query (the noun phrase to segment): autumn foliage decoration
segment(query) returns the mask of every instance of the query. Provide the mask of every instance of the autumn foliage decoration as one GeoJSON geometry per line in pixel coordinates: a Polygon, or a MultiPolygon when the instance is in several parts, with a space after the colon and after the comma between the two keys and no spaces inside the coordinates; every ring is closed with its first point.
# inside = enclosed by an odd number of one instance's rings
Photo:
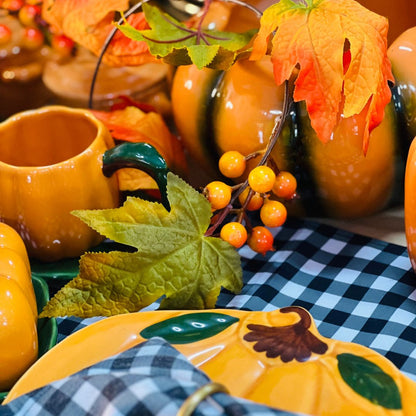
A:
{"type": "MultiPolygon", "coordinates": [[[[283,118],[288,115],[289,101],[305,101],[312,125],[321,141],[328,142],[341,118],[347,118],[360,114],[365,121],[362,142],[363,153],[368,149],[370,132],[382,121],[385,107],[391,99],[389,84],[393,78],[387,54],[388,20],[369,11],[353,0],[281,0],[262,12],[259,30],[238,34],[208,29],[200,22],[193,27],[178,21],[145,1],[140,2],[143,12],[125,19],[103,55],[102,47],[114,31],[116,11],[121,17],[128,7],[128,0],[45,0],[43,17],[70,37],[114,65],[138,65],[152,60],[177,65],[195,64],[199,68],[225,69],[242,57],[258,60],[265,55],[271,56],[276,84],[291,84],[286,90],[283,118]]],[[[59,316],[70,314],[81,316],[110,315],[140,310],[163,296],[161,307],[178,309],[214,307],[222,286],[237,294],[243,285],[241,262],[237,251],[229,244],[207,231],[212,222],[212,207],[204,196],[189,186],[178,177],[168,173],[168,195],[171,211],[166,211],[160,204],[131,198],[120,208],[95,212],[79,212],[73,213],[100,233],[115,241],[136,248],[136,253],[87,253],[80,259],[80,274],[57,293],[41,316],[59,316]],[[82,303],[78,299],[89,299],[82,303]]],[[[132,122],[122,125],[127,113],[132,115],[132,108],[109,114],[95,112],[120,139],[145,140],[153,137],[155,123],[148,117],[135,111],[138,125],[132,122]],[[133,133],[140,124],[140,134],[133,133]]],[[[268,152],[279,136],[283,122],[278,120],[261,164],[266,164],[268,152]]],[[[205,13],[214,0],[205,0],[201,20],[207,17],[205,13]]]]}
{"type": "MultiPolygon", "coordinates": [[[[365,124],[363,131],[363,152],[368,150],[370,132],[383,120],[385,107],[391,99],[389,81],[394,82],[387,53],[388,19],[368,10],[354,0],[280,0],[265,10],[260,20],[260,27],[252,46],[250,59],[257,60],[266,54],[271,54],[276,82],[279,86],[286,80],[295,79],[294,101],[305,101],[312,125],[320,140],[328,142],[341,116],[347,118],[359,114],[364,114],[365,124]]],[[[238,52],[251,47],[253,32],[241,34],[207,30],[193,19],[184,24],[144,3],[143,12],[130,15],[114,37],[103,56],[103,62],[115,65],[138,65],[151,61],[162,60],[174,65],[194,63],[199,67],[207,66],[222,70],[240,56],[238,52]],[[196,36],[184,36],[191,33],[190,21],[196,24],[196,36]],[[210,43],[200,42],[207,37],[210,43]]],[[[115,12],[122,13],[128,9],[129,0],[114,0],[103,2],[96,0],[44,0],[43,5],[43,17],[81,45],[98,55],[106,39],[114,28],[115,12]]],[[[217,3],[212,0],[206,0],[204,10],[217,3]]]]}
{"type": "MultiPolygon", "coordinates": [[[[42,4],[42,18],[54,28],[95,54],[99,55],[107,38],[113,29],[116,12],[128,9],[129,5],[129,0],[44,0],[42,4]]],[[[107,64],[118,66],[131,65],[139,65],[157,60],[150,54],[146,42],[134,42],[125,37],[122,33],[118,32],[106,51],[102,61],[107,64]]],[[[148,29],[143,13],[132,14],[128,19],[129,24],[138,30],[148,29]]]]}
{"type": "Polygon", "coordinates": [[[260,29],[254,43],[251,59],[258,59],[268,52],[268,41],[272,42],[271,57],[274,68],[274,77],[278,85],[291,78],[296,72],[296,86],[293,97],[295,101],[305,101],[312,126],[323,143],[329,140],[340,117],[349,117],[364,112],[366,123],[363,140],[363,149],[366,153],[369,142],[369,132],[383,120],[385,106],[389,103],[391,96],[388,81],[394,81],[387,55],[387,39],[388,23],[387,19],[368,10],[353,0],[306,0],[302,2],[282,0],[267,9],[262,16],[260,29]]]}

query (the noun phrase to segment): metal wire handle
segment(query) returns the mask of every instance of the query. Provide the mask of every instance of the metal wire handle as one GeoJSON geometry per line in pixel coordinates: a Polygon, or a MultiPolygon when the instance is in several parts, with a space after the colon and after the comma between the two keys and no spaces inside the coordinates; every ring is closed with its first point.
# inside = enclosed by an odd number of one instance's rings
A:
{"type": "Polygon", "coordinates": [[[198,389],[186,399],[178,411],[177,416],[191,416],[198,406],[202,402],[208,397],[216,393],[222,393],[229,394],[228,389],[223,385],[219,383],[215,382],[211,382],[203,386],[198,389]]]}

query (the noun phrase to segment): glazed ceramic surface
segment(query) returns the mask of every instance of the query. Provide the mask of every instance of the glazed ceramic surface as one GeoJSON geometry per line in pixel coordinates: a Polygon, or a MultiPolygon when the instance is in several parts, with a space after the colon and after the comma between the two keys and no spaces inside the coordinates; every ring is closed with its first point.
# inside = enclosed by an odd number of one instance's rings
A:
{"type": "Polygon", "coordinates": [[[48,261],[53,261],[63,257],[79,255],[90,247],[99,243],[103,238],[69,212],[76,209],[113,208],[119,204],[118,184],[116,178],[106,178],[102,173],[102,154],[114,146],[113,139],[104,125],[85,110],[78,110],[57,106],[50,106],[17,114],[0,124],[0,132],[2,139],[0,143],[0,190],[2,197],[0,203],[0,220],[14,227],[25,241],[29,256],[48,261]]]}
{"type": "Polygon", "coordinates": [[[87,250],[101,242],[104,238],[71,213],[74,210],[102,209],[117,208],[120,203],[119,181],[113,173],[120,169],[131,168],[143,170],[155,180],[162,195],[166,200],[166,184],[167,166],[165,161],[154,147],[145,142],[115,144],[108,128],[88,110],[74,109],[63,106],[49,106],[17,114],[0,124],[0,193],[2,197],[0,203],[0,221],[5,222],[19,232],[26,245],[29,257],[49,262],[79,256],[87,250]]]}
{"type": "Polygon", "coordinates": [[[405,197],[404,206],[405,228],[406,239],[409,257],[413,268],[416,272],[416,140],[413,140],[409,151],[406,168],[405,181],[405,197]]]}
{"type": "Polygon", "coordinates": [[[107,318],[93,324],[73,334],[61,342],[31,367],[13,388],[7,397],[6,402],[53,381],[67,376],[155,336],[162,337],[169,342],[212,379],[225,385],[231,394],[283,409],[314,415],[373,415],[416,415],[416,384],[397,370],[391,362],[375,352],[362,346],[324,338],[317,332],[314,322],[307,311],[298,307],[288,307],[270,312],[252,312],[222,309],[199,311],[159,311],[134,313],[107,318]]]}
{"type": "MultiPolygon", "coordinates": [[[[48,351],[56,345],[58,332],[57,323],[55,318],[42,318],[37,321],[38,350],[38,357],[43,356],[48,351]]],[[[41,278],[34,276],[32,278],[33,287],[35,292],[38,312],[40,312],[49,300],[49,292],[47,283],[41,278]]],[[[5,391],[0,392],[0,402],[4,399],[9,392],[5,391]]]]}
{"type": "Polygon", "coordinates": [[[399,111],[404,130],[407,134],[407,140],[411,141],[416,134],[416,75],[414,70],[416,63],[416,27],[412,27],[401,34],[392,44],[388,50],[388,56],[392,65],[392,69],[395,80],[394,90],[398,99],[396,105],[399,111]]]}
{"type": "MultiPolygon", "coordinates": [[[[325,144],[321,142],[312,128],[304,103],[298,103],[293,109],[272,152],[272,157],[280,170],[288,170],[296,176],[298,197],[289,207],[294,214],[348,218],[357,218],[372,214],[385,208],[401,193],[404,168],[404,159],[401,140],[397,127],[397,116],[392,102],[385,108],[385,116],[381,124],[371,132],[368,152],[364,154],[362,146],[362,133],[366,118],[361,114],[342,119],[334,131],[333,139],[325,144]]],[[[282,117],[284,86],[276,86],[273,76],[272,63],[268,57],[260,61],[240,60],[225,72],[207,69],[199,70],[193,65],[179,67],[174,76],[172,88],[172,106],[175,123],[186,148],[199,165],[211,173],[211,178],[220,178],[217,166],[219,158],[225,151],[236,150],[245,155],[264,150],[267,144],[275,122],[282,117]]],[[[255,157],[249,163],[243,179],[260,159],[255,157]]]]}

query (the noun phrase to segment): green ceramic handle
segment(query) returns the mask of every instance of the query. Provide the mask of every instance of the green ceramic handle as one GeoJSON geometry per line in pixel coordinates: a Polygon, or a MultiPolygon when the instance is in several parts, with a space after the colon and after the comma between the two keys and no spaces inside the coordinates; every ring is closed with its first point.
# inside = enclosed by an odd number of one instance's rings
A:
{"type": "Polygon", "coordinates": [[[147,143],[131,143],[129,142],[120,144],[106,151],[103,156],[103,172],[105,176],[110,177],[116,171],[123,168],[135,168],[143,171],[150,175],[157,183],[161,196],[161,202],[168,211],[170,207],[167,197],[167,174],[169,170],[165,160],[153,146],[147,143]]]}

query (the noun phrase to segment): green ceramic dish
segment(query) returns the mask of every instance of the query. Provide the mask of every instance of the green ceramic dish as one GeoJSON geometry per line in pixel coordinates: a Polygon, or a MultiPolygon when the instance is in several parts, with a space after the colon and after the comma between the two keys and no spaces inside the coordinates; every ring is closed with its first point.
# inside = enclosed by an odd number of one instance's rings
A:
{"type": "MultiPolygon", "coordinates": [[[[79,257],[75,258],[68,258],[55,262],[47,263],[32,259],[31,260],[31,266],[32,276],[36,276],[42,278],[49,284],[53,281],[60,281],[65,283],[78,275],[79,269],[79,257]]],[[[134,251],[134,248],[108,240],[106,240],[89,251],[94,252],[107,252],[116,250],[123,251],[134,251]]]]}
{"type": "MultiPolygon", "coordinates": [[[[58,332],[57,323],[55,318],[43,318],[38,320],[37,327],[39,348],[38,359],[49,350],[54,347],[57,341],[57,336],[58,332]]],[[[40,312],[49,300],[49,293],[48,286],[44,279],[34,275],[32,275],[32,280],[35,292],[37,303],[38,312],[40,312]]],[[[0,392],[0,403],[5,398],[8,392],[0,392]]]]}

